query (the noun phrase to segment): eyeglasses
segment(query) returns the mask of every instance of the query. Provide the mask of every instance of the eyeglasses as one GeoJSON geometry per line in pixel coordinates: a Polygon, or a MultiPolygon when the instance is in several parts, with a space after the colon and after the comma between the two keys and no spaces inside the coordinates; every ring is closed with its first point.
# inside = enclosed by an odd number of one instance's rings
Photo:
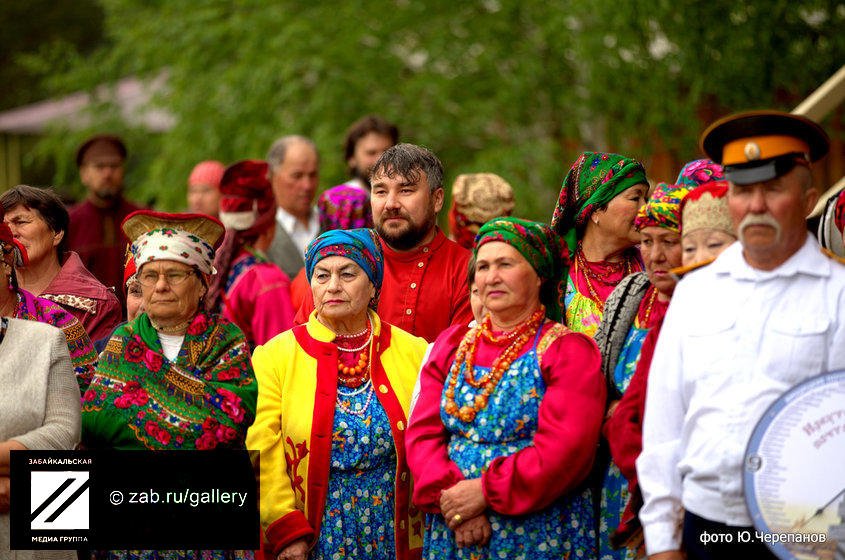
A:
{"type": "Polygon", "coordinates": [[[196,273],[191,270],[187,271],[183,270],[173,270],[161,272],[150,270],[146,270],[137,275],[138,279],[143,286],[152,287],[156,285],[160,277],[163,276],[165,280],[169,285],[174,286],[184,283],[187,279],[196,273]]]}

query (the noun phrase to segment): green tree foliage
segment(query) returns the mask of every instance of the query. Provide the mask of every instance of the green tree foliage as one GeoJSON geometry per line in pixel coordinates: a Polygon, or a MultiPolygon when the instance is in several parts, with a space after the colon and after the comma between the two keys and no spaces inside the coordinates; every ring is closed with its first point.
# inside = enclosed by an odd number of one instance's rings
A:
{"type": "Polygon", "coordinates": [[[183,207],[185,180],[195,162],[212,157],[226,162],[263,157],[275,137],[295,132],[313,137],[322,151],[322,188],[343,181],[342,141],[345,128],[362,114],[377,113],[399,124],[404,140],[430,146],[444,161],[448,181],[460,172],[489,171],[502,175],[516,188],[519,215],[548,220],[567,168],[580,149],[614,149],[640,158],[671,146],[680,162],[698,156],[694,141],[706,120],[732,110],[769,105],[788,109],[830,75],[843,61],[845,9],[833,2],[772,0],[748,3],[655,0],[647,5],[629,0],[573,0],[563,3],[526,2],[518,0],[371,0],[367,2],[103,0],[108,45],[92,56],[73,56],[71,71],[53,75],[54,88],[89,90],[129,75],[151,80],[165,72],[168,84],[152,102],[177,118],[173,129],[160,134],[126,126],[108,103],[96,106],[97,122],[85,131],[58,130],[41,144],[40,155],[58,160],[57,185],[75,182],[71,150],[86,133],[106,128],[127,134],[131,153],[129,183],[132,196],[171,210],[183,207]]]}
{"type": "Polygon", "coordinates": [[[64,66],[52,64],[63,59],[64,54],[71,50],[89,52],[101,42],[102,36],[103,13],[99,5],[93,0],[79,0],[71,3],[48,0],[30,0],[19,2],[9,0],[0,3],[0,81],[4,86],[0,91],[0,110],[41,100],[47,91],[41,87],[41,78],[51,72],[59,71],[64,66]]]}
{"type": "Polygon", "coordinates": [[[680,162],[696,154],[697,138],[703,126],[722,115],[739,110],[770,108],[791,110],[845,63],[845,5],[834,0],[734,2],[723,0],[705,2],[656,0],[643,9],[643,4],[632,0],[598,0],[579,21],[583,24],[580,45],[596,55],[590,60],[588,105],[590,114],[603,116],[608,142],[625,150],[669,148],[680,162]]]}

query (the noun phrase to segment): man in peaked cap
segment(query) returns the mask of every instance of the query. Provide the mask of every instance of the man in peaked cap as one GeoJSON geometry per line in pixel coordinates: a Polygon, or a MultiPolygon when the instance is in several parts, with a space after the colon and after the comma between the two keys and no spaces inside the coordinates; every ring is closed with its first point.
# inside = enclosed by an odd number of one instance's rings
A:
{"type": "Polygon", "coordinates": [[[688,558],[725,558],[742,551],[750,558],[775,558],[762,542],[741,543],[740,532],[754,533],[742,490],[743,455],[753,429],[769,405],[791,386],[818,374],[845,368],[845,267],[823,255],[817,242],[808,233],[805,220],[820,194],[812,184],[811,165],[826,154],[830,143],[823,129],[809,119],[772,110],[734,114],[711,125],[702,135],[702,150],[723,167],[729,184],[728,205],[739,239],[708,266],[689,274],[677,287],[656,348],[648,383],[642,452],[636,464],[645,502],[640,514],[649,558],[681,558],[684,550],[688,558]],[[704,533],[731,536],[719,544],[705,542],[704,533]]]}

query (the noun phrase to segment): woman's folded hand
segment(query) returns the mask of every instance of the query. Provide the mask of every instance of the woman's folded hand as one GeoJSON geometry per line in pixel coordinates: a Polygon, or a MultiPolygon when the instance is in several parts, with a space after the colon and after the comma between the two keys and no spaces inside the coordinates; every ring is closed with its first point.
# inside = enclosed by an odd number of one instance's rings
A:
{"type": "Polygon", "coordinates": [[[456,545],[460,548],[477,545],[478,546],[486,546],[489,542],[492,532],[491,525],[485,513],[463,522],[454,529],[456,545]]]}
{"type": "Polygon", "coordinates": [[[483,492],[481,478],[460,481],[450,488],[442,492],[440,500],[440,508],[450,529],[454,530],[465,521],[473,518],[483,513],[488,508],[483,492]]]}

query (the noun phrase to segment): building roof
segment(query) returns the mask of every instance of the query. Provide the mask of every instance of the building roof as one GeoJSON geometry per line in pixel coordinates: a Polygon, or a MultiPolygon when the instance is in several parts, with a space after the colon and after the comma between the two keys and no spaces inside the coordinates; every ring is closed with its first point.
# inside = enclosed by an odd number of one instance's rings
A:
{"type": "MultiPolygon", "coordinates": [[[[92,96],[88,93],[79,92],[67,96],[43,101],[0,112],[0,133],[27,134],[40,134],[49,126],[64,124],[73,129],[89,127],[92,119],[87,109],[92,105],[92,96]]],[[[163,91],[167,79],[166,72],[146,83],[134,77],[124,78],[112,86],[99,86],[94,94],[98,101],[114,101],[119,107],[122,118],[129,124],[146,127],[149,131],[160,132],[168,130],[175,124],[175,117],[166,111],[147,107],[153,95],[163,91]]]]}

